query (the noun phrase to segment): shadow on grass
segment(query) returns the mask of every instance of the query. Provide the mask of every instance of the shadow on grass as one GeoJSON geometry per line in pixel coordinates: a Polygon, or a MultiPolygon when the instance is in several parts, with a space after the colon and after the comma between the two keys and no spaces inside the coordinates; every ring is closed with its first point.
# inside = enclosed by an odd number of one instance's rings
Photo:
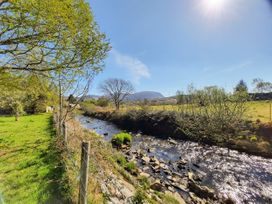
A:
{"type": "Polygon", "coordinates": [[[70,198],[69,189],[66,181],[65,170],[62,160],[61,156],[63,151],[58,144],[59,138],[56,137],[55,129],[53,123],[53,119],[51,116],[49,119],[49,126],[47,127],[47,131],[50,132],[51,137],[51,141],[47,151],[40,154],[40,158],[41,158],[44,165],[49,165],[49,172],[44,177],[44,182],[41,187],[43,190],[39,195],[39,200],[45,203],[50,204],[67,204],[72,203],[70,198]],[[48,198],[44,202],[44,197],[48,198]]]}

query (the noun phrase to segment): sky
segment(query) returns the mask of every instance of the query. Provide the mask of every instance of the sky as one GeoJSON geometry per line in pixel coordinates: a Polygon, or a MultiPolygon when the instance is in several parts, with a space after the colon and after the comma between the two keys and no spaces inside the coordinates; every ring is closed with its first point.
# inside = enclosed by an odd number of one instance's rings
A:
{"type": "Polygon", "coordinates": [[[121,78],[132,82],[136,91],[159,91],[165,96],[174,96],[177,90],[186,91],[188,85],[193,83],[196,88],[215,85],[225,88],[231,92],[240,79],[244,79],[252,90],[252,79],[261,78],[267,81],[272,81],[272,1],[266,0],[88,0],[101,31],[105,33],[111,44],[112,48],[105,60],[104,70],[94,80],[90,93],[100,95],[98,85],[107,78],[121,78]]]}

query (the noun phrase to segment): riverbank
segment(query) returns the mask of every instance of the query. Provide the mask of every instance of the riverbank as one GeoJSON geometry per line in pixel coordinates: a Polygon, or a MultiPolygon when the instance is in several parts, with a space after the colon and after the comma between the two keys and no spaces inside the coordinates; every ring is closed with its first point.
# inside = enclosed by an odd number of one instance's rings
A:
{"type": "MultiPolygon", "coordinates": [[[[271,160],[256,156],[252,156],[244,153],[215,146],[204,145],[188,141],[169,139],[161,139],[157,137],[136,133],[132,133],[132,142],[130,148],[123,147],[122,151],[127,161],[132,162],[136,162],[139,169],[139,173],[148,179],[152,185],[157,181],[155,186],[159,187],[164,191],[171,191],[180,193],[187,203],[191,203],[190,200],[196,200],[195,195],[202,196],[197,190],[196,185],[189,185],[190,181],[189,175],[192,175],[197,184],[203,191],[204,189],[215,192],[218,197],[225,201],[229,198],[237,203],[261,203],[263,204],[271,202],[272,196],[272,174],[272,164],[271,160]]],[[[78,116],[77,119],[87,129],[93,130],[102,136],[106,141],[110,141],[115,134],[125,131],[124,130],[109,122],[85,116],[78,116]]],[[[209,203],[221,203],[217,200],[209,203]]]]}
{"type": "Polygon", "coordinates": [[[221,147],[225,147],[254,155],[261,156],[268,158],[272,158],[272,141],[270,136],[272,133],[271,128],[261,124],[248,123],[246,129],[237,135],[232,135],[231,137],[224,135],[217,135],[216,140],[213,135],[206,135],[204,131],[201,128],[195,127],[199,124],[194,124],[194,121],[189,118],[185,120],[179,118],[175,112],[163,111],[155,111],[149,112],[138,110],[140,111],[131,111],[119,113],[114,111],[93,111],[85,110],[84,115],[104,120],[109,121],[128,131],[142,131],[144,134],[153,135],[160,138],[166,139],[170,137],[179,140],[188,140],[210,145],[216,145],[221,147]]]}

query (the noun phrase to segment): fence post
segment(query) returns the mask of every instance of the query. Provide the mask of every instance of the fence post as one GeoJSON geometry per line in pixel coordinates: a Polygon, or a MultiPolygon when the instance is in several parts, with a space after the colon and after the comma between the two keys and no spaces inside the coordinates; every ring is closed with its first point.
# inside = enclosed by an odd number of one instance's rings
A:
{"type": "Polygon", "coordinates": [[[66,122],[64,121],[62,125],[62,132],[64,139],[64,144],[67,144],[67,138],[68,136],[67,131],[68,131],[66,122]]]}
{"type": "Polygon", "coordinates": [[[87,193],[88,181],[89,163],[90,142],[91,141],[83,141],[82,144],[81,161],[80,177],[79,190],[79,204],[87,204],[87,193]]]}

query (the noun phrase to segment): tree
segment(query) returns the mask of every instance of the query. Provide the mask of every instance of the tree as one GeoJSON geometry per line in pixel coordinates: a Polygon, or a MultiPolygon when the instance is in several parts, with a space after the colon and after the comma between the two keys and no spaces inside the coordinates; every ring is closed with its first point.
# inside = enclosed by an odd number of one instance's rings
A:
{"type": "Polygon", "coordinates": [[[105,40],[105,35],[99,31],[94,20],[88,4],[83,0],[57,0],[51,1],[29,0],[0,0],[0,72],[7,71],[33,71],[38,72],[59,71],[63,69],[80,69],[86,66],[93,68],[100,69],[97,66],[104,57],[108,48],[108,44],[105,40]]]}
{"type": "Polygon", "coordinates": [[[234,92],[246,92],[247,93],[248,92],[248,88],[246,84],[243,80],[240,80],[238,84],[236,86],[234,90],[234,92]]]}
{"type": "Polygon", "coordinates": [[[255,84],[255,91],[260,93],[271,92],[272,90],[272,84],[271,82],[267,82],[262,79],[258,78],[255,78],[252,83],[253,83],[254,86],[255,84]]]}
{"type": "Polygon", "coordinates": [[[108,97],[112,100],[115,105],[117,111],[118,110],[119,110],[121,102],[130,94],[132,94],[134,90],[133,85],[128,81],[121,79],[109,79],[100,84],[99,89],[108,97]]]}
{"type": "MultiPolygon", "coordinates": [[[[104,33],[100,32],[95,21],[88,3],[84,0],[56,0],[52,1],[30,0],[0,0],[0,77],[8,73],[12,73],[24,76],[29,73],[34,73],[50,79],[59,93],[59,119],[60,125],[68,113],[63,113],[63,97],[65,93],[80,90],[80,97],[76,96],[79,100],[88,92],[90,83],[94,76],[102,70],[103,66],[103,60],[106,56],[110,48],[109,44],[104,33]]],[[[5,77],[6,81],[9,79],[5,77]]]]}
{"type": "Polygon", "coordinates": [[[72,104],[76,102],[78,100],[72,95],[74,94],[70,94],[67,100],[68,102],[72,104]]]}

